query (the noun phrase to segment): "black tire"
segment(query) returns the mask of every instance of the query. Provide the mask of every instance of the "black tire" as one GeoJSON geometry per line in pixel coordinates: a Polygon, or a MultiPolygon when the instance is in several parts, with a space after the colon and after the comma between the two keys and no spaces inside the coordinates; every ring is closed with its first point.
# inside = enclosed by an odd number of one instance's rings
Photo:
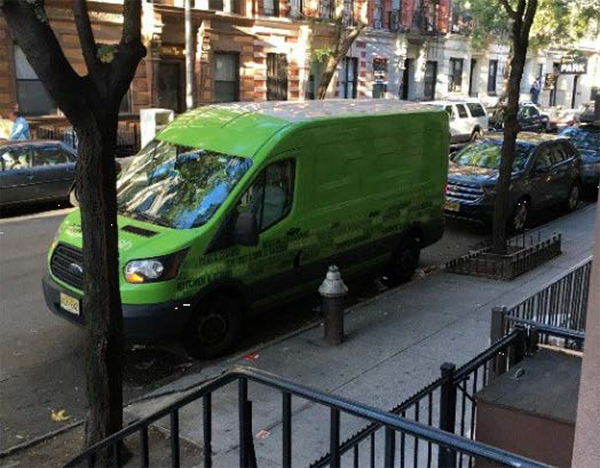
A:
{"type": "Polygon", "coordinates": [[[185,345],[190,354],[201,359],[213,358],[224,354],[229,351],[241,336],[242,316],[242,308],[241,301],[237,298],[224,293],[214,293],[202,300],[188,326],[184,336],[185,345]]]}
{"type": "Polygon", "coordinates": [[[576,181],[571,186],[564,204],[567,211],[571,212],[576,210],[581,200],[582,192],[582,187],[580,183],[576,181]]]}
{"type": "Polygon", "coordinates": [[[523,232],[527,226],[530,218],[530,205],[527,199],[523,198],[517,202],[509,219],[507,228],[510,233],[518,234],[523,232]]]}
{"type": "Polygon", "coordinates": [[[405,283],[412,278],[419,263],[420,255],[420,247],[418,239],[412,236],[402,238],[402,240],[393,255],[390,263],[386,269],[385,273],[385,284],[389,286],[394,286],[405,283]]]}

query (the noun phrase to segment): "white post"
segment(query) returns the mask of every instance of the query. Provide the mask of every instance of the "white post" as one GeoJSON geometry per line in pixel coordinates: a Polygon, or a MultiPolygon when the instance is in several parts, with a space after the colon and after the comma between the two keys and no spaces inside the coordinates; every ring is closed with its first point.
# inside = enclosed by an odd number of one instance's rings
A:
{"type": "Polygon", "coordinates": [[[185,89],[186,107],[188,110],[193,108],[193,91],[194,69],[193,39],[192,28],[192,0],[185,0],[185,44],[186,66],[186,72],[185,74],[186,78],[185,89]]]}

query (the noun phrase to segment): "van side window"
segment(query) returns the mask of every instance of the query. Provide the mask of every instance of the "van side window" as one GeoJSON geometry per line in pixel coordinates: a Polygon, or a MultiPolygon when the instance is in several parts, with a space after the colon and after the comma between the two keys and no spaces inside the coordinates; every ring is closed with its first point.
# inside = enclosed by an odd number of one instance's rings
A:
{"type": "Polygon", "coordinates": [[[252,210],[255,214],[260,231],[264,231],[275,224],[286,216],[291,210],[293,198],[294,180],[294,172],[295,166],[293,160],[289,159],[271,164],[265,169],[262,172],[251,186],[241,198],[239,204],[238,211],[252,210]]]}
{"type": "Polygon", "coordinates": [[[466,109],[463,104],[456,104],[456,108],[458,112],[460,118],[468,118],[468,115],[466,109]]]}
{"type": "Polygon", "coordinates": [[[483,108],[480,104],[476,103],[468,103],[466,104],[470,112],[472,117],[480,117],[485,116],[485,112],[483,108]]]}

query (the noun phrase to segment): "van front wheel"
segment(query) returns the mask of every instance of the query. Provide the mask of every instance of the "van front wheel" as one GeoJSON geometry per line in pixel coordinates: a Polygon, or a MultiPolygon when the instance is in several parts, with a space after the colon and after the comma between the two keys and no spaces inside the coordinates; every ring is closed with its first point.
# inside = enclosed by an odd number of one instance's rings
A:
{"type": "Polygon", "coordinates": [[[184,338],[188,351],[197,358],[205,359],[219,356],[227,352],[238,341],[241,334],[241,302],[236,298],[220,292],[207,297],[201,301],[188,327],[184,338]]]}
{"type": "Polygon", "coordinates": [[[393,286],[407,282],[412,278],[419,263],[420,255],[420,250],[419,241],[413,237],[408,237],[403,239],[394,254],[385,274],[386,282],[387,286],[393,286]]]}

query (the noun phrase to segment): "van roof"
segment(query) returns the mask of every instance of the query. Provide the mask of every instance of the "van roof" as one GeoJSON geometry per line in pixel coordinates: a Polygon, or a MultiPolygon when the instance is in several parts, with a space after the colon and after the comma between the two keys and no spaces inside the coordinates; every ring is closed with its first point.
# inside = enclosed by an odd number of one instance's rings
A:
{"type": "Polygon", "coordinates": [[[428,104],[407,102],[395,99],[358,100],[350,99],[331,99],[312,101],[274,101],[221,104],[204,106],[188,112],[180,116],[158,135],[158,139],[193,147],[197,147],[238,156],[251,157],[269,138],[282,129],[293,124],[315,120],[349,117],[364,115],[385,115],[428,111],[439,112],[437,108],[428,104]]]}

